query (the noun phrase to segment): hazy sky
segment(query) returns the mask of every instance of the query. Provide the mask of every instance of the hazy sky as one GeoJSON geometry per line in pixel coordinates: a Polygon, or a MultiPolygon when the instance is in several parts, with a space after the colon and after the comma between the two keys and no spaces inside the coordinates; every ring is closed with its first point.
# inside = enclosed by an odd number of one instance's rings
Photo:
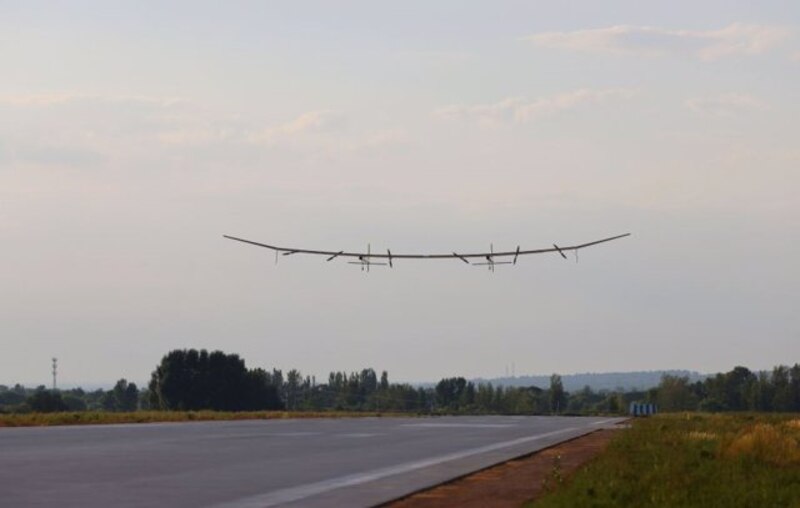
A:
{"type": "Polygon", "coordinates": [[[146,380],[163,354],[174,348],[197,347],[240,353],[250,366],[293,368],[325,378],[330,369],[386,368],[393,380],[434,380],[448,375],[495,376],[514,362],[517,374],[679,368],[711,372],[741,364],[757,369],[799,361],[800,317],[798,310],[800,243],[800,5],[796,2],[373,2],[50,2],[0,1],[0,383],[48,383],[51,356],[58,356],[63,384],[146,380]],[[364,275],[355,266],[296,255],[275,266],[271,252],[222,239],[225,233],[290,247],[358,250],[366,246],[398,252],[476,251],[579,243],[626,232],[633,237],[585,250],[577,264],[554,255],[531,256],[493,273],[455,261],[405,262],[364,275]]]}

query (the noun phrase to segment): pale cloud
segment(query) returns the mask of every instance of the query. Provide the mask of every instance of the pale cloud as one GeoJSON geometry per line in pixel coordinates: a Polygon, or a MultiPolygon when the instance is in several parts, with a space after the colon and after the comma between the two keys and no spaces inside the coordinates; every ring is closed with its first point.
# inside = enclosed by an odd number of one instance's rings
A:
{"type": "Polygon", "coordinates": [[[694,112],[707,115],[728,117],[743,113],[763,111],[769,109],[769,105],[764,101],[757,97],[751,95],[738,93],[726,93],[715,96],[693,98],[686,100],[685,106],[694,112]]]}
{"type": "Polygon", "coordinates": [[[216,142],[223,142],[234,138],[231,134],[231,130],[221,127],[216,127],[212,125],[197,125],[165,130],[156,134],[157,139],[161,142],[167,145],[198,145],[216,142]]]}
{"type": "Polygon", "coordinates": [[[383,129],[364,133],[355,137],[347,142],[341,144],[341,151],[353,152],[381,150],[391,146],[400,146],[407,145],[410,141],[409,135],[405,129],[399,128],[393,128],[389,129],[383,129]]]}
{"type": "Polygon", "coordinates": [[[262,143],[271,144],[281,140],[298,136],[304,134],[324,132],[328,132],[333,130],[338,126],[342,124],[343,116],[337,113],[329,110],[319,110],[304,113],[286,123],[252,132],[247,135],[247,141],[254,143],[262,143]]]}
{"type": "Polygon", "coordinates": [[[70,102],[75,100],[79,97],[85,97],[79,95],[60,93],[62,94],[30,94],[8,95],[0,96],[0,104],[21,107],[45,107],[70,102]]]}
{"type": "Polygon", "coordinates": [[[325,110],[321,111],[313,111],[305,113],[299,116],[291,121],[276,128],[275,131],[283,134],[287,134],[291,135],[309,131],[319,131],[330,127],[337,121],[337,115],[330,111],[325,110]]]}
{"type": "Polygon", "coordinates": [[[581,89],[549,96],[532,99],[521,97],[510,97],[494,103],[471,105],[451,105],[440,108],[435,111],[435,115],[444,118],[472,119],[486,125],[495,125],[505,123],[514,123],[523,124],[528,123],[538,118],[614,99],[629,97],[635,93],[631,89],[581,89]]]}
{"type": "Polygon", "coordinates": [[[0,158],[7,163],[47,166],[79,166],[84,168],[104,162],[142,156],[182,156],[187,148],[224,153],[228,152],[253,154],[278,149],[287,149],[296,153],[339,155],[363,151],[381,150],[392,145],[403,144],[407,133],[401,129],[350,128],[345,114],[327,109],[312,110],[280,119],[214,109],[203,103],[182,98],[136,95],[98,95],[78,93],[39,94],[0,95],[0,113],[9,121],[0,130],[0,139],[4,140],[0,158]]]}
{"type": "Polygon", "coordinates": [[[111,121],[119,128],[130,128],[130,115],[124,119],[119,113],[126,111],[148,123],[148,133],[163,143],[173,145],[195,145],[216,142],[237,142],[274,144],[282,139],[295,138],[303,134],[329,131],[341,122],[341,115],[329,110],[308,111],[284,123],[264,128],[262,123],[251,118],[246,120],[236,116],[208,111],[201,105],[184,98],[137,95],[101,95],[66,93],[0,95],[0,105],[21,110],[55,110],[52,115],[68,107],[71,115],[79,114],[84,124],[99,124],[111,121]]]}
{"type": "Polygon", "coordinates": [[[165,145],[209,146],[214,145],[227,146],[234,149],[237,147],[266,148],[286,147],[300,150],[309,149],[313,151],[320,150],[329,154],[346,154],[355,152],[380,150],[387,147],[403,145],[408,142],[408,132],[400,127],[372,130],[366,129],[350,130],[344,114],[328,110],[305,112],[288,121],[268,127],[262,127],[251,119],[235,118],[196,119],[192,121],[186,119],[174,120],[174,126],[157,134],[158,140],[165,145]]]}
{"type": "Polygon", "coordinates": [[[0,131],[7,144],[8,161],[17,164],[88,167],[101,161],[127,156],[141,149],[154,153],[150,143],[159,137],[159,133],[182,122],[186,123],[198,106],[183,98],[139,95],[63,93],[0,95],[0,113],[8,122],[0,131]]]}
{"type": "Polygon", "coordinates": [[[435,65],[464,64],[474,59],[475,54],[463,51],[447,51],[425,50],[412,51],[408,50],[395,53],[396,57],[401,60],[406,60],[435,65]]]}
{"type": "Polygon", "coordinates": [[[111,104],[134,103],[166,107],[172,106],[189,102],[187,99],[179,97],[163,97],[139,95],[101,95],[66,93],[50,93],[48,94],[30,94],[0,95],[0,104],[17,107],[37,107],[41,108],[55,106],[82,103],[102,103],[111,104]]]}
{"type": "Polygon", "coordinates": [[[679,29],[673,30],[647,26],[620,25],[611,27],[563,32],[545,32],[524,37],[523,40],[531,41],[538,46],[584,52],[619,54],[655,55],[674,54],[689,54],[703,60],[712,60],[727,56],[763,54],[784,42],[791,34],[791,30],[785,27],[739,23],[734,23],[720,29],[700,31],[679,29]]]}

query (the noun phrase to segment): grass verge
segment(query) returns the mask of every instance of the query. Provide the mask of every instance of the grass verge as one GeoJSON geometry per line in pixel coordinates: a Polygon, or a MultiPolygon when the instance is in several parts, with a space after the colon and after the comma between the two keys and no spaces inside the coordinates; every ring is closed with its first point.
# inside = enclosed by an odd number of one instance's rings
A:
{"type": "Polygon", "coordinates": [[[403,414],[368,412],[351,412],[337,411],[315,412],[264,411],[246,412],[227,412],[204,410],[200,411],[147,411],[125,412],[121,413],[88,411],[83,412],[0,414],[0,427],[50,426],[65,425],[140,423],[169,422],[246,420],[256,420],[298,418],[332,418],[355,417],[398,416],[415,416],[410,414],[403,414]]]}
{"type": "Polygon", "coordinates": [[[614,438],[605,452],[575,475],[529,506],[540,507],[599,507],[626,506],[649,507],[785,507],[800,507],[800,415],[737,414],[733,415],[671,414],[633,421],[631,428],[621,432],[614,438]]]}

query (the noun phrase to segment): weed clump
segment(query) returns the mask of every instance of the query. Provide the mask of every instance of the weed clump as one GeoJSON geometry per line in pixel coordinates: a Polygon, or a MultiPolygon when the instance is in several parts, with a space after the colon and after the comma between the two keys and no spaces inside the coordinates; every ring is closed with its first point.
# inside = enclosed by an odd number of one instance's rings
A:
{"type": "Polygon", "coordinates": [[[689,439],[694,440],[707,441],[711,441],[715,440],[719,437],[716,433],[704,431],[690,431],[688,434],[689,439]]]}
{"type": "Polygon", "coordinates": [[[562,465],[562,458],[560,454],[554,457],[551,469],[542,481],[542,489],[546,492],[554,492],[558,486],[560,486],[564,481],[564,475],[562,465]]]}
{"type": "Polygon", "coordinates": [[[782,426],[765,423],[760,423],[744,430],[734,437],[730,442],[723,446],[721,455],[726,458],[747,458],[779,466],[800,465],[800,444],[795,436],[790,431],[791,427],[788,422],[782,426]]]}
{"type": "Polygon", "coordinates": [[[665,414],[633,421],[630,428],[618,432],[604,452],[572,476],[558,483],[551,480],[544,496],[535,502],[532,506],[548,508],[601,507],[627,506],[672,508],[693,506],[735,508],[800,506],[800,418],[796,415],[774,415],[754,413],[698,414],[665,414]]]}

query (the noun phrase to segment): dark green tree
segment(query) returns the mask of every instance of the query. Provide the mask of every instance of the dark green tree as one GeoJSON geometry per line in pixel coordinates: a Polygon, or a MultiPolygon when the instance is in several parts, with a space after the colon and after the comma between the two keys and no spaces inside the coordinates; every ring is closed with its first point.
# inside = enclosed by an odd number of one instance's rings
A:
{"type": "Polygon", "coordinates": [[[60,393],[56,391],[48,390],[43,387],[39,387],[26,401],[31,410],[35,412],[41,412],[45,413],[56,412],[61,412],[69,410],[68,406],[63,401],[60,393]]]}
{"type": "Polygon", "coordinates": [[[68,411],[78,412],[80,411],[84,411],[87,409],[87,405],[85,401],[80,397],[73,394],[65,394],[62,398],[64,403],[66,406],[68,411]]]}
{"type": "Polygon", "coordinates": [[[12,406],[22,404],[27,398],[24,393],[20,393],[16,391],[10,390],[0,394],[0,406],[12,406]]]}
{"type": "Polygon", "coordinates": [[[237,355],[215,351],[209,354],[206,350],[174,350],[165,355],[152,374],[148,389],[150,394],[150,407],[171,410],[191,410],[208,409],[234,411],[266,409],[277,409],[282,406],[277,391],[276,378],[280,377],[280,371],[274,371],[270,377],[261,369],[248,371],[243,360],[237,355]]]}
{"type": "Polygon", "coordinates": [[[567,395],[564,389],[561,377],[557,374],[552,374],[550,381],[549,397],[550,399],[550,410],[556,413],[558,413],[565,409],[567,405],[567,395]]]}
{"type": "Polygon", "coordinates": [[[102,408],[108,411],[123,412],[129,412],[137,410],[139,392],[135,383],[129,383],[124,379],[120,379],[113,388],[104,394],[101,400],[102,408]]]}
{"type": "Polygon", "coordinates": [[[793,410],[793,398],[791,381],[789,368],[784,366],[777,366],[773,369],[772,376],[772,382],[774,393],[772,400],[772,406],[775,411],[786,412],[793,410]]]}
{"type": "Polygon", "coordinates": [[[663,375],[657,391],[656,402],[660,411],[670,412],[671,411],[692,410],[696,408],[697,403],[691,389],[688,377],[682,377],[665,374],[663,375]]]}
{"type": "Polygon", "coordinates": [[[440,380],[435,387],[436,399],[438,405],[442,408],[453,410],[457,410],[462,399],[462,395],[466,388],[467,382],[465,378],[460,377],[454,378],[447,378],[440,380]]]}
{"type": "Polygon", "coordinates": [[[790,395],[792,411],[800,412],[800,364],[795,364],[790,370],[790,375],[791,379],[790,384],[790,395]]]}
{"type": "Polygon", "coordinates": [[[296,410],[298,406],[298,400],[301,394],[302,376],[300,372],[296,369],[289,370],[286,375],[285,392],[285,398],[286,408],[289,410],[296,410]]]}

